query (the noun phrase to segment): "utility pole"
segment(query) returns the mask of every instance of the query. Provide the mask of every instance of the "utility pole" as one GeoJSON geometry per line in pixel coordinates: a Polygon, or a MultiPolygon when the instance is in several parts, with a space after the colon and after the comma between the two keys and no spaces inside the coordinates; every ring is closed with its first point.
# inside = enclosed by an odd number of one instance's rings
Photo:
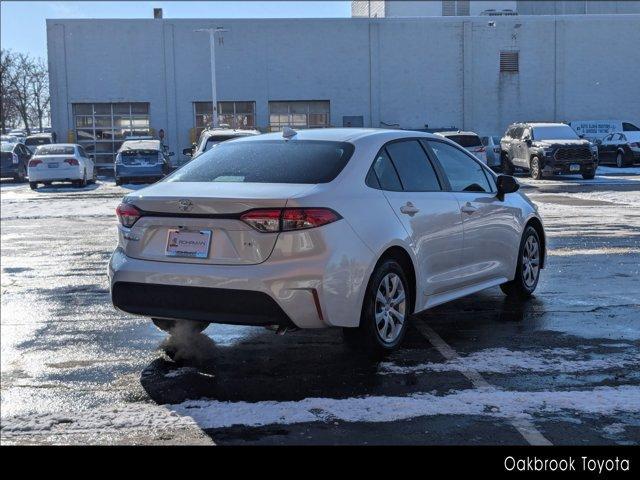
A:
{"type": "Polygon", "coordinates": [[[219,125],[219,121],[217,109],[217,92],[216,77],[215,48],[216,34],[220,32],[219,42],[223,45],[223,38],[221,33],[229,31],[220,27],[215,28],[199,29],[193,31],[196,32],[209,32],[210,54],[211,77],[212,93],[212,128],[217,128],[219,125]]]}

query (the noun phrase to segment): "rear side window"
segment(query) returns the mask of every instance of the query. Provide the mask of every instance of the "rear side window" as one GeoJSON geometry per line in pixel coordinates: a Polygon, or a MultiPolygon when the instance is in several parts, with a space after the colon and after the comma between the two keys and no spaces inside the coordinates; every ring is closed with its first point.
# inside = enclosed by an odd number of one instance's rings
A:
{"type": "MultiPolygon", "coordinates": [[[[389,191],[402,191],[402,185],[398,177],[396,170],[384,149],[383,149],[376,158],[372,166],[371,171],[373,171],[378,182],[379,188],[389,191]]],[[[372,186],[368,181],[369,186],[372,186]]]]}
{"type": "Polygon", "coordinates": [[[453,141],[461,146],[466,148],[480,146],[482,143],[479,137],[474,135],[451,135],[446,137],[453,141]]]}
{"type": "Polygon", "coordinates": [[[75,155],[75,147],[71,146],[63,146],[53,144],[55,145],[47,145],[39,146],[36,151],[37,155],[75,155]]]}
{"type": "Polygon", "coordinates": [[[436,155],[445,172],[451,186],[452,191],[457,192],[491,192],[492,189],[481,165],[458,148],[442,142],[428,141],[429,145],[436,155]]]}
{"type": "Polygon", "coordinates": [[[246,183],[286,183],[309,184],[327,183],[333,180],[344,168],[354,151],[354,145],[343,142],[317,141],[306,140],[280,141],[259,140],[255,141],[224,142],[199,156],[165,179],[170,182],[223,182],[246,183]]]}
{"type": "Polygon", "coordinates": [[[622,123],[623,131],[640,131],[640,128],[630,123],[624,122],[622,123]]]}
{"type": "Polygon", "coordinates": [[[522,135],[523,131],[523,127],[515,127],[513,131],[511,136],[516,139],[520,139],[522,135]]]}
{"type": "Polygon", "coordinates": [[[417,192],[422,191],[437,191],[441,190],[440,185],[435,172],[422,147],[417,140],[395,142],[387,145],[386,149],[398,173],[404,190],[417,192]]]}

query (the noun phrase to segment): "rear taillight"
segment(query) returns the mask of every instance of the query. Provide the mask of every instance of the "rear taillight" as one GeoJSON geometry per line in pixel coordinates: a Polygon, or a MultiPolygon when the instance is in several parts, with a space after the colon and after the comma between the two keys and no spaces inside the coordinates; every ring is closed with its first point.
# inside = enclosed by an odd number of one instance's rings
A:
{"type": "Polygon", "coordinates": [[[258,209],[249,211],[241,215],[240,219],[255,229],[261,232],[273,232],[292,231],[313,228],[328,224],[338,220],[341,218],[337,213],[330,209],[322,208],[287,208],[283,209],[258,209]]]}
{"type": "Polygon", "coordinates": [[[66,159],[63,161],[71,166],[78,166],[79,164],[78,160],[73,158],[69,158],[71,159],[66,159]]]}
{"type": "Polygon", "coordinates": [[[479,147],[474,150],[475,153],[481,153],[485,152],[485,147],[479,147]]]}
{"type": "Polygon", "coordinates": [[[42,160],[34,159],[33,159],[29,161],[28,166],[31,168],[35,167],[38,165],[43,163],[42,160]]]}
{"type": "Polygon", "coordinates": [[[140,212],[137,208],[132,205],[122,203],[116,208],[116,212],[119,220],[122,225],[128,228],[132,227],[135,223],[141,216],[140,212]]]}

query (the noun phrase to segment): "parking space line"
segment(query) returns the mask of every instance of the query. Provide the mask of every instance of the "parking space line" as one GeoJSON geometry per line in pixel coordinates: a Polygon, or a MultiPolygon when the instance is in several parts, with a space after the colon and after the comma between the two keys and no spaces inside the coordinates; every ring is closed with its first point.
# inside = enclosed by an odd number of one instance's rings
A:
{"type": "MultiPolygon", "coordinates": [[[[416,321],[414,324],[418,330],[439,352],[446,360],[451,361],[456,360],[460,358],[456,351],[450,346],[430,327],[423,321],[416,321]]],[[[543,445],[547,446],[553,444],[538,431],[532,422],[523,418],[512,418],[507,420],[523,437],[530,445],[540,446],[543,445]]],[[[500,389],[488,383],[479,372],[470,368],[459,371],[473,384],[474,388],[481,388],[496,391],[500,389]]]]}

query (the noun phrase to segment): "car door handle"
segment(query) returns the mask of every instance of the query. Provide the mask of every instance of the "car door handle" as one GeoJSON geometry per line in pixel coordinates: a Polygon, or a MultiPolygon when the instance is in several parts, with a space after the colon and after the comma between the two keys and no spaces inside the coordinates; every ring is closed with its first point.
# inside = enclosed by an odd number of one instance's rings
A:
{"type": "Polygon", "coordinates": [[[400,209],[401,213],[406,214],[412,216],[419,212],[419,209],[412,204],[411,202],[407,202],[404,206],[400,207],[400,209]]]}
{"type": "Polygon", "coordinates": [[[479,209],[478,208],[474,206],[469,202],[466,203],[466,204],[461,207],[461,211],[465,213],[471,214],[477,211],[479,209]]]}

